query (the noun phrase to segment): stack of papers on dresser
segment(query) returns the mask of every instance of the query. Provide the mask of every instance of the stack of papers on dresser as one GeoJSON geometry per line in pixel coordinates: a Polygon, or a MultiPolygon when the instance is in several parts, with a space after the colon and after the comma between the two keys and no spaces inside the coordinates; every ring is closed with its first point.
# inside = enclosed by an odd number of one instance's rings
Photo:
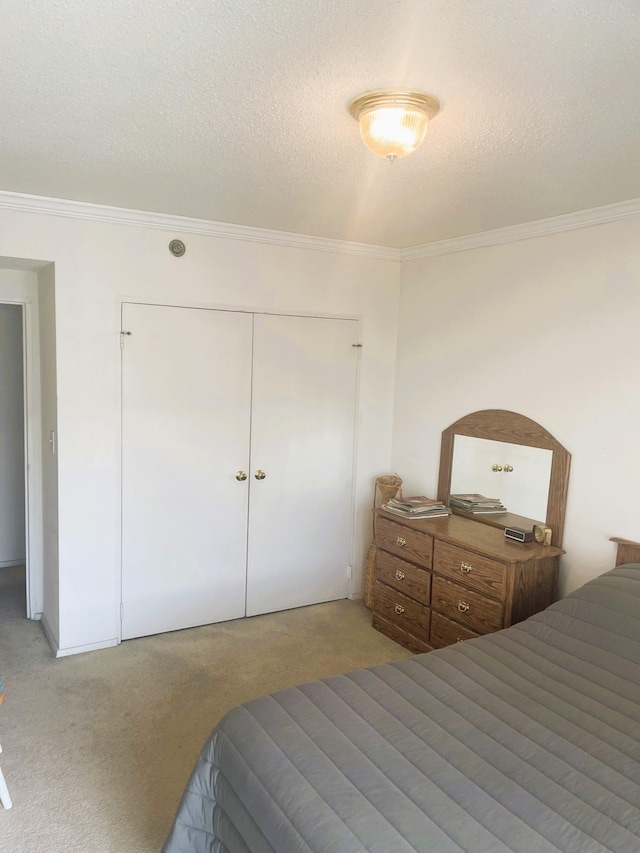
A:
{"type": "Polygon", "coordinates": [[[458,493],[450,495],[450,502],[452,506],[473,514],[479,514],[504,513],[508,511],[499,498],[490,498],[481,494],[473,493],[458,493]]]}
{"type": "Polygon", "coordinates": [[[451,512],[450,508],[440,501],[436,499],[431,499],[424,496],[413,496],[415,497],[398,498],[394,498],[387,501],[381,507],[387,511],[406,518],[429,518],[449,515],[451,512]]]}

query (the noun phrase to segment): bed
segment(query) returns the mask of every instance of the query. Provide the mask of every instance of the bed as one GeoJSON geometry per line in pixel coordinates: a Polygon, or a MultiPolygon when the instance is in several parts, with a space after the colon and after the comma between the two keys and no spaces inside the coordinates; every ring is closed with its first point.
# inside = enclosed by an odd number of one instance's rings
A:
{"type": "MultiPolygon", "coordinates": [[[[231,711],[217,725],[203,749],[183,797],[163,853],[425,853],[502,853],[556,853],[633,853],[640,850],[640,562],[621,564],[542,612],[506,630],[408,659],[317,681],[253,700],[231,711]]],[[[619,543],[619,553],[640,560],[640,550],[619,543]]]]}

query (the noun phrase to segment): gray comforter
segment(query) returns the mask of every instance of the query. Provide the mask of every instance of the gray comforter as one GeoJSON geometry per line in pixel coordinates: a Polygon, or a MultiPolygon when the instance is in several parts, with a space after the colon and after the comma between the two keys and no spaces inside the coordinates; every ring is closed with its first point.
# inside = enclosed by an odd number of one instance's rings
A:
{"type": "Polygon", "coordinates": [[[251,701],[227,713],[206,743],[183,798],[163,853],[362,853],[434,852],[596,853],[640,851],[640,564],[612,570],[534,617],[501,632],[402,661],[325,679],[251,701]]]}

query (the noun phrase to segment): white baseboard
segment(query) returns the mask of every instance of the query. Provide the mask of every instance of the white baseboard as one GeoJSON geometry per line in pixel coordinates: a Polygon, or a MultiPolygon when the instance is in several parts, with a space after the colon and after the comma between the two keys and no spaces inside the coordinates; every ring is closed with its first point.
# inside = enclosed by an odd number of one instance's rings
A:
{"type": "Polygon", "coordinates": [[[46,638],[53,653],[55,657],[57,657],[58,649],[58,643],[46,619],[42,613],[41,615],[41,624],[46,638]]]}
{"type": "Polygon", "coordinates": [[[40,614],[42,626],[47,640],[55,658],[60,658],[90,651],[114,647],[120,644],[120,639],[112,639],[90,644],[77,646],[66,648],[60,648],[58,641],[55,637],[44,615],[40,614]]]}
{"type": "Polygon", "coordinates": [[[59,658],[96,650],[110,648],[120,644],[120,639],[111,639],[95,643],[62,649],[58,648],[55,652],[55,657],[59,658]]]}
{"type": "Polygon", "coordinates": [[[351,600],[361,600],[365,597],[363,592],[350,592],[348,595],[348,599],[351,600]]]}

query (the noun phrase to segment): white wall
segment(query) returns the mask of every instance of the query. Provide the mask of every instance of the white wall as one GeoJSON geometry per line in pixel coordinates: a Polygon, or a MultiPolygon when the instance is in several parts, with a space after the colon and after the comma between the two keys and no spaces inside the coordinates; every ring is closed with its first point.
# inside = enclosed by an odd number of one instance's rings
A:
{"type": "Polygon", "coordinates": [[[636,387],[640,359],[635,345],[640,297],[640,253],[637,249],[637,218],[514,243],[404,262],[399,320],[400,265],[392,261],[128,225],[0,209],[0,256],[55,262],[55,292],[52,266],[39,270],[38,283],[46,323],[41,332],[47,389],[43,388],[45,464],[50,430],[58,430],[57,483],[54,458],[44,476],[48,513],[45,525],[49,571],[44,605],[49,628],[62,653],[116,641],[119,634],[120,571],[119,554],[119,311],[122,298],[281,312],[358,316],[362,319],[363,343],[360,383],[356,537],[353,590],[360,590],[362,566],[371,535],[370,503],[373,477],[394,470],[404,477],[407,491],[435,493],[441,431],[460,416],[478,409],[495,407],[516,410],[540,422],[573,453],[562,571],[563,590],[569,590],[612,565],[614,549],[607,539],[611,534],[640,539],[640,449],[636,437],[640,400],[636,387]],[[166,247],[174,236],[186,240],[187,252],[183,259],[173,258],[166,247]],[[59,531],[55,531],[55,495],[59,500],[59,531]],[[55,362],[50,354],[55,337],[55,362]]]}
{"type": "Polygon", "coordinates": [[[561,591],[565,593],[613,566],[615,550],[607,538],[614,535],[640,540],[640,410],[639,375],[640,259],[638,219],[634,218],[519,242],[410,261],[403,264],[392,466],[405,480],[409,491],[436,493],[441,431],[462,415],[481,409],[500,408],[521,412],[547,428],[572,454],[568,502],[561,573],[561,591]]]}
{"type": "Polygon", "coordinates": [[[373,477],[388,471],[390,459],[394,375],[400,264],[375,258],[176,232],[148,227],[81,220],[0,209],[0,255],[55,262],[55,288],[58,455],[59,542],[59,646],[62,653],[114,641],[119,635],[120,571],[119,552],[119,330],[119,311],[121,298],[285,312],[357,316],[362,319],[362,356],[360,378],[356,540],[353,589],[360,590],[362,565],[371,534],[369,507],[373,477]],[[166,248],[173,237],[180,237],[188,245],[185,257],[176,260],[166,248]]]}
{"type": "Polygon", "coordinates": [[[26,553],[25,526],[24,408],[22,309],[19,305],[0,304],[0,565],[24,562],[26,553]]]}

